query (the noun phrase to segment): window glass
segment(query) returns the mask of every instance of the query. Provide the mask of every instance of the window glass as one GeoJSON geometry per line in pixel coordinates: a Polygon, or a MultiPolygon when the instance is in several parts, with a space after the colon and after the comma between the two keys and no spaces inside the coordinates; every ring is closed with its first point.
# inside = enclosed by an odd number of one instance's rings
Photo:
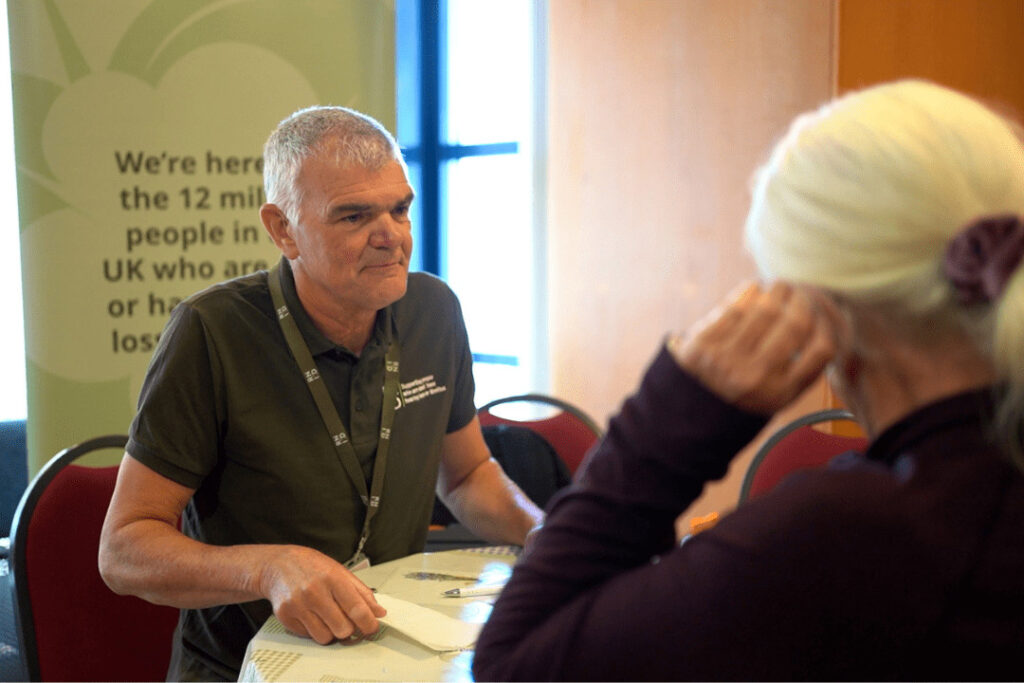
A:
{"type": "Polygon", "coordinates": [[[447,47],[447,65],[446,78],[448,89],[446,136],[448,142],[469,145],[517,140],[530,133],[532,112],[532,66],[533,58],[532,21],[533,3],[520,0],[448,0],[447,47]]]}
{"type": "Polygon", "coordinates": [[[474,368],[477,384],[476,400],[479,405],[499,396],[522,393],[531,389],[533,365],[531,355],[534,332],[533,288],[532,185],[529,159],[525,154],[466,157],[446,164],[444,177],[447,190],[447,280],[461,300],[472,348],[476,357],[474,368]]]}
{"type": "Polygon", "coordinates": [[[535,352],[538,316],[534,266],[534,237],[533,116],[534,3],[521,0],[447,0],[446,52],[442,107],[443,166],[440,180],[442,215],[442,273],[461,300],[475,360],[476,398],[478,406],[501,396],[543,390],[535,352]]]}

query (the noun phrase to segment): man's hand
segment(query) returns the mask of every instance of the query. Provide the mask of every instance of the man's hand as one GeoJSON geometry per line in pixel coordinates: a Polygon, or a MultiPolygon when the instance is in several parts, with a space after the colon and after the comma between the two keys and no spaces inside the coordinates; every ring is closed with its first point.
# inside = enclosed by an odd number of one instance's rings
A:
{"type": "Polygon", "coordinates": [[[102,532],[99,557],[100,574],[115,593],[136,595],[154,603],[194,609],[268,599],[281,622],[290,630],[323,644],[357,635],[374,633],[379,627],[377,619],[387,612],[377,603],[370,589],[338,562],[313,549],[294,545],[248,544],[222,546],[203,544],[182,534],[176,522],[195,491],[166,478],[125,454],[102,532]]]}
{"type": "Polygon", "coordinates": [[[698,378],[707,388],[727,402],[752,413],[773,414],[791,402],[818,377],[834,353],[834,345],[823,316],[816,313],[806,293],[788,283],[776,282],[766,290],[756,284],[748,285],[724,304],[718,307],[669,347],[680,366],[698,378]]]}
{"type": "Polygon", "coordinates": [[[379,627],[377,617],[385,616],[386,610],[376,602],[372,591],[344,566],[316,550],[298,546],[284,546],[284,551],[267,566],[262,574],[260,584],[261,592],[270,600],[275,614],[285,627],[299,635],[309,637],[321,644],[376,632],[379,627]]]}

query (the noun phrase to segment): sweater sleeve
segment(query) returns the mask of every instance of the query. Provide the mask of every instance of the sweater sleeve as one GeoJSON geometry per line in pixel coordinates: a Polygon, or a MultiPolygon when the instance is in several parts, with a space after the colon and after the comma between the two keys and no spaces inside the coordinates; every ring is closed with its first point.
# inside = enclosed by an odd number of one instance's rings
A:
{"type": "Polygon", "coordinates": [[[519,562],[478,642],[473,669],[478,680],[636,679],[638,671],[657,658],[666,659],[665,640],[651,637],[650,629],[659,629],[677,616],[667,597],[677,591],[678,565],[660,560],[674,549],[674,521],[700,494],[706,482],[723,477],[733,456],[762,429],[767,420],[728,406],[681,369],[664,348],[649,368],[640,387],[611,422],[606,437],[586,464],[577,481],[551,501],[545,526],[528,553],[519,562]]]}

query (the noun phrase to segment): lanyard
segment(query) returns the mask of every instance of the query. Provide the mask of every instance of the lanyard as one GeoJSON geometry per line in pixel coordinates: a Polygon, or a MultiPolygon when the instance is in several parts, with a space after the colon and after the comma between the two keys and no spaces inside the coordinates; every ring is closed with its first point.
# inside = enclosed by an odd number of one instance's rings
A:
{"type": "Polygon", "coordinates": [[[379,509],[394,417],[399,398],[399,347],[392,339],[386,352],[380,434],[369,491],[357,456],[323,380],[301,333],[285,302],[280,280],[280,269],[278,263],[269,271],[268,282],[273,303],[282,332],[311,393],[334,445],[338,457],[350,479],[356,487],[367,510],[357,549],[347,564],[355,564],[364,558],[363,549],[369,537],[371,521],[379,509]]]}

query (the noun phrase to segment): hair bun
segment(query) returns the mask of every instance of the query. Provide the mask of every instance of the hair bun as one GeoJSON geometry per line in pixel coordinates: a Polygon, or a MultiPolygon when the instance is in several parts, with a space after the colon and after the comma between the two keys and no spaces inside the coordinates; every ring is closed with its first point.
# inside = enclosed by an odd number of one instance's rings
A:
{"type": "Polygon", "coordinates": [[[981,217],[971,222],[947,244],[944,261],[944,270],[954,289],[957,301],[965,305],[993,302],[1000,297],[1024,255],[1024,220],[1015,213],[981,217]]]}

